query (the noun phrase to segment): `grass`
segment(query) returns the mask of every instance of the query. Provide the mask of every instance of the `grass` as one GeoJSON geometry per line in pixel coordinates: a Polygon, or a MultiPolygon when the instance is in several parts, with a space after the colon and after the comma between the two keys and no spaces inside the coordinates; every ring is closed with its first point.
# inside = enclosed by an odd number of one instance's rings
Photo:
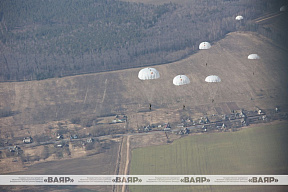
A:
{"type": "MultiPolygon", "coordinates": [[[[158,175],[178,175],[183,175],[187,174],[192,175],[210,175],[225,174],[229,175],[236,174],[268,174],[288,174],[288,145],[287,141],[288,129],[287,121],[282,123],[273,125],[265,125],[257,127],[253,127],[235,132],[217,133],[189,136],[176,141],[169,145],[156,146],[136,149],[132,151],[132,155],[130,171],[131,175],[141,174],[158,175]]],[[[275,191],[282,191],[283,187],[276,187],[272,189],[268,187],[256,186],[199,186],[195,187],[183,186],[174,186],[170,187],[164,186],[129,186],[131,192],[144,191],[192,191],[228,191],[264,191],[269,189],[275,191]]]]}

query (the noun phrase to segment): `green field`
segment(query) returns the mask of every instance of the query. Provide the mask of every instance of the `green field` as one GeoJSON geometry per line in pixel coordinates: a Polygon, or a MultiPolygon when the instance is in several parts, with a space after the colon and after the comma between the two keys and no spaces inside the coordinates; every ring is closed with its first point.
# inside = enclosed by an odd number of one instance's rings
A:
{"type": "MultiPolygon", "coordinates": [[[[258,175],[288,174],[288,144],[287,140],[288,132],[288,126],[286,121],[275,125],[268,125],[256,127],[252,127],[235,132],[215,133],[189,136],[178,140],[169,145],[155,146],[136,149],[132,151],[132,155],[130,171],[131,175],[141,174],[158,175],[162,174],[171,175],[183,175],[187,174],[192,175],[217,175],[225,174],[229,175],[238,174],[260,174],[258,175]]],[[[140,191],[231,191],[285,191],[285,187],[237,186],[198,186],[194,187],[184,186],[129,186],[131,192],[140,191]]]]}

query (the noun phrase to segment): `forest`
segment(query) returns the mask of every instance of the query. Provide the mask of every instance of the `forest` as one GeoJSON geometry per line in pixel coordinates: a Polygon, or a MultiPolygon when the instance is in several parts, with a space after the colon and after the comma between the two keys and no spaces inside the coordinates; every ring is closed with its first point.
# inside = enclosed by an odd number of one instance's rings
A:
{"type": "Polygon", "coordinates": [[[47,1],[33,0],[20,1],[2,0],[0,4],[0,82],[13,81],[40,80],[50,78],[131,68],[149,66],[177,61],[197,51],[200,42],[205,41],[214,42],[224,37],[227,33],[239,30],[259,31],[263,33],[269,33],[269,29],[261,29],[251,21],[267,12],[277,12],[281,4],[270,0],[217,0],[213,1],[203,0],[192,1],[185,4],[169,3],[158,5],[136,3],[113,0],[51,0],[47,1]],[[246,19],[240,22],[235,20],[236,15],[241,15],[246,19]]]}

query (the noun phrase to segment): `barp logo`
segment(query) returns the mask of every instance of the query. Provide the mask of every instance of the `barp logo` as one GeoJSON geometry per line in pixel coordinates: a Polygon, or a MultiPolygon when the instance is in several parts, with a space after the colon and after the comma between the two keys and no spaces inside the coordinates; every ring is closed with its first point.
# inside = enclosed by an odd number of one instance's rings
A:
{"type": "Polygon", "coordinates": [[[49,177],[46,179],[44,179],[44,182],[51,183],[73,183],[74,181],[74,179],[72,179],[69,177],[49,177]]]}
{"type": "Polygon", "coordinates": [[[279,180],[274,177],[251,177],[253,178],[249,179],[249,182],[256,183],[271,183],[273,182],[277,183],[278,181],[279,180]]]}
{"type": "Polygon", "coordinates": [[[182,181],[180,182],[189,183],[199,183],[210,182],[210,179],[209,179],[205,177],[185,177],[179,181],[182,181]]]}
{"type": "Polygon", "coordinates": [[[119,183],[137,183],[137,182],[141,183],[142,181],[142,179],[140,179],[137,177],[117,177],[111,181],[114,181],[112,182],[119,183]]]}

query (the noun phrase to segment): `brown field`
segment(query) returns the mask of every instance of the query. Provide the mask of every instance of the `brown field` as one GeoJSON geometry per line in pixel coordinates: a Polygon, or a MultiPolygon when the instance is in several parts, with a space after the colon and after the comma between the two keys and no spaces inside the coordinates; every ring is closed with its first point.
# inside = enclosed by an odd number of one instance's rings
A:
{"type": "MultiPolygon", "coordinates": [[[[111,175],[115,174],[115,173],[119,143],[113,143],[110,147],[106,152],[94,155],[84,157],[80,158],[69,159],[39,163],[28,167],[24,171],[16,172],[10,174],[27,175],[88,175],[111,175]]],[[[41,186],[33,187],[35,186],[25,186],[27,187],[19,186],[2,186],[0,189],[2,191],[23,191],[27,190],[34,191],[56,191],[68,189],[66,190],[71,191],[81,191],[85,189],[93,191],[112,191],[112,186],[73,186],[69,187],[41,186]]]]}
{"type": "Polygon", "coordinates": [[[287,86],[287,52],[275,46],[270,40],[254,33],[235,32],[227,35],[224,39],[214,43],[211,49],[207,51],[201,51],[187,58],[177,62],[163,65],[155,66],[161,74],[161,78],[153,81],[140,81],[137,77],[140,68],[93,74],[51,79],[40,81],[35,81],[0,84],[0,101],[1,106],[8,108],[16,113],[13,117],[1,118],[1,124],[4,130],[6,126],[39,124],[55,120],[69,119],[73,117],[85,117],[90,115],[101,116],[122,113],[132,115],[131,120],[137,119],[139,124],[144,123],[141,119],[142,114],[137,116],[136,112],[148,110],[148,103],[152,103],[152,108],[162,110],[161,115],[165,113],[173,118],[175,109],[181,109],[184,102],[188,110],[197,106],[213,107],[228,102],[234,102],[241,108],[251,108],[257,106],[264,108],[272,108],[276,105],[286,104],[287,89],[283,89],[287,86]],[[192,82],[187,86],[177,87],[172,84],[173,77],[179,74],[186,74],[192,82]],[[205,83],[205,77],[212,74],[218,75],[222,79],[222,83],[212,86],[205,83]],[[262,59],[255,61],[248,60],[247,56],[251,53],[257,53],[262,59]],[[211,98],[216,101],[211,106],[211,98]],[[254,68],[255,75],[251,74],[254,68]],[[208,67],[204,66],[207,61],[208,67]]]}

